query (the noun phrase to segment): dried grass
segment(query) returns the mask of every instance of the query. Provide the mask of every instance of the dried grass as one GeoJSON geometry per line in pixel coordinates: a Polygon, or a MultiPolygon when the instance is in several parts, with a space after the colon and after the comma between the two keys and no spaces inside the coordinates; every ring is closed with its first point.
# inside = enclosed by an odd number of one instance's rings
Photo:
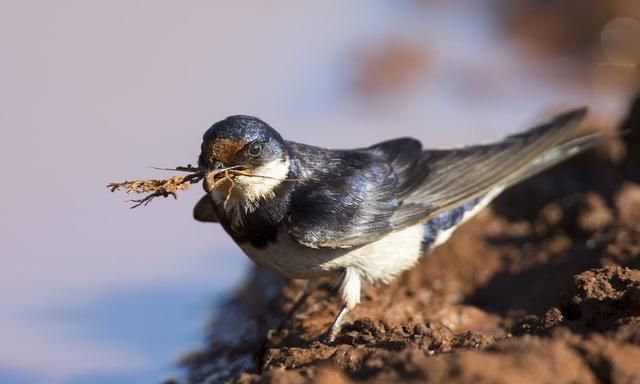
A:
{"type": "Polygon", "coordinates": [[[174,176],[168,179],[140,179],[108,184],[107,187],[113,192],[119,190],[123,190],[128,194],[142,194],[147,193],[147,196],[140,199],[133,199],[128,201],[135,203],[131,208],[135,208],[141,205],[146,205],[152,200],[157,197],[165,197],[172,196],[177,199],[177,192],[188,189],[191,185],[200,182],[204,176],[204,171],[189,164],[185,167],[178,167],[171,169],[161,169],[184,172],[190,173],[184,176],[174,176]]]}

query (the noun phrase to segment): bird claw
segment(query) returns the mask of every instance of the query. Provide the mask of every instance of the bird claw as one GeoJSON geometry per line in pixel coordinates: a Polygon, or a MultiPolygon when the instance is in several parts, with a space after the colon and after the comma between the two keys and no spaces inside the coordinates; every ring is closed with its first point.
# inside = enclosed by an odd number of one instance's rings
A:
{"type": "Polygon", "coordinates": [[[320,336],[319,341],[321,343],[327,345],[332,345],[334,344],[336,335],[334,334],[333,333],[331,329],[320,336]]]}

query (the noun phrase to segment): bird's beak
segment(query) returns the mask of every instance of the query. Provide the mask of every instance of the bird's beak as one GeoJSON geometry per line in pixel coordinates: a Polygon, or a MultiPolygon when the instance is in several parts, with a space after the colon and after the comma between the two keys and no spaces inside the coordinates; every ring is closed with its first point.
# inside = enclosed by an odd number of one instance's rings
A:
{"type": "Polygon", "coordinates": [[[204,189],[207,193],[211,193],[215,188],[220,181],[225,178],[233,178],[236,174],[238,168],[241,168],[236,166],[237,167],[231,167],[219,169],[212,169],[205,172],[203,179],[203,185],[204,189]]]}
{"type": "Polygon", "coordinates": [[[203,185],[204,189],[207,193],[211,193],[214,189],[215,188],[216,176],[220,174],[220,171],[216,171],[215,170],[211,171],[207,171],[204,176],[203,181],[203,185]]]}

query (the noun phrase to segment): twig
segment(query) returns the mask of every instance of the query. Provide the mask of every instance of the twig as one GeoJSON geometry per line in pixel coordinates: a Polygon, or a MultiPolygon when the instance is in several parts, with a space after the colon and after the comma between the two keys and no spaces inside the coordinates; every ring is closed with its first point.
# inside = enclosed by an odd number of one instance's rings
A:
{"type": "Polygon", "coordinates": [[[135,208],[141,205],[146,205],[152,200],[157,197],[165,197],[172,196],[177,199],[177,191],[188,189],[191,184],[195,184],[201,181],[204,176],[204,170],[189,165],[185,167],[177,167],[173,169],[165,169],[168,170],[173,170],[177,171],[190,172],[190,174],[185,176],[175,176],[168,179],[148,179],[128,181],[117,183],[111,183],[106,186],[113,192],[121,189],[125,190],[127,194],[134,194],[150,193],[142,199],[133,199],[128,201],[135,203],[131,208],[135,208]]]}

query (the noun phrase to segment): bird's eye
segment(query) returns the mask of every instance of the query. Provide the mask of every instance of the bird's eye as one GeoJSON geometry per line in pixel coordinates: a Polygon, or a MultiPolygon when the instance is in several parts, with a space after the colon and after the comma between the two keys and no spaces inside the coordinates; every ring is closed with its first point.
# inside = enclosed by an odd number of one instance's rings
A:
{"type": "Polygon", "coordinates": [[[259,141],[255,141],[251,143],[250,144],[248,148],[248,153],[250,156],[257,157],[262,153],[262,145],[259,141]]]}

